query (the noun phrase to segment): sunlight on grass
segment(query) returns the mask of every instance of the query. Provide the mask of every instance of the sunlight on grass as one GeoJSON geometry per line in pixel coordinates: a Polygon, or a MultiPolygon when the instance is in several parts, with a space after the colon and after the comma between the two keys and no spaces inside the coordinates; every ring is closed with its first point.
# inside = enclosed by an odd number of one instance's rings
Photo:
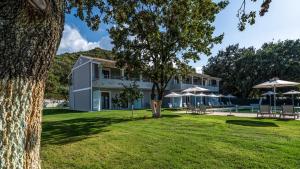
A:
{"type": "Polygon", "coordinates": [[[151,119],[151,111],[141,110],[136,111],[132,120],[130,111],[77,112],[62,110],[45,110],[43,118],[42,149],[42,162],[43,168],[57,168],[61,169],[68,168],[181,168],[296,168],[300,166],[300,121],[279,121],[272,119],[261,119],[230,117],[178,114],[167,111],[163,111],[161,119],[151,119]]]}

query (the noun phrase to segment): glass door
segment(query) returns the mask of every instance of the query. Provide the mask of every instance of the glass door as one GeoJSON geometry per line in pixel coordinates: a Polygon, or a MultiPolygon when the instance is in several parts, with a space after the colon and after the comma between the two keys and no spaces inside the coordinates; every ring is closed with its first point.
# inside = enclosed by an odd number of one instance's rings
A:
{"type": "Polygon", "coordinates": [[[109,92],[101,92],[101,109],[110,109],[110,96],[109,92]]]}

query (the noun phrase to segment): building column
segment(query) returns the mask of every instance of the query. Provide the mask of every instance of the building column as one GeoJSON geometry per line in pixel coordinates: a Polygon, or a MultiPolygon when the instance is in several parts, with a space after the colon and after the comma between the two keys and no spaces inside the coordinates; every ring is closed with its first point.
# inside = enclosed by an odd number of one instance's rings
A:
{"type": "Polygon", "coordinates": [[[143,81],[143,77],[141,73],[139,76],[139,80],[142,82],[143,81]]]}
{"type": "Polygon", "coordinates": [[[125,74],[124,69],[121,69],[121,79],[124,79],[125,74]]]}
{"type": "Polygon", "coordinates": [[[193,76],[191,76],[191,80],[192,84],[194,84],[194,80],[193,76]]]}
{"type": "Polygon", "coordinates": [[[99,79],[102,79],[103,78],[102,73],[102,64],[98,64],[99,74],[99,79]]]}

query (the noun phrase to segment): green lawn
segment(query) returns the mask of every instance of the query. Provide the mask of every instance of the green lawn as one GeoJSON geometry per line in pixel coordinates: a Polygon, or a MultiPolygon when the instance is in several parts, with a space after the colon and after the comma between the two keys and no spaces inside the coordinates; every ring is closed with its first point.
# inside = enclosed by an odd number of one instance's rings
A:
{"type": "Polygon", "coordinates": [[[136,112],[133,120],[130,118],[132,114],[128,111],[84,112],[73,112],[65,110],[45,110],[43,118],[42,147],[42,167],[45,169],[49,168],[58,169],[73,168],[79,169],[83,168],[87,169],[108,168],[136,168],[140,169],[169,168],[270,168],[300,168],[300,121],[281,121],[270,119],[263,120],[250,118],[227,117],[184,114],[178,114],[167,111],[162,112],[162,118],[158,119],[151,119],[151,111],[141,110],[136,112]]]}

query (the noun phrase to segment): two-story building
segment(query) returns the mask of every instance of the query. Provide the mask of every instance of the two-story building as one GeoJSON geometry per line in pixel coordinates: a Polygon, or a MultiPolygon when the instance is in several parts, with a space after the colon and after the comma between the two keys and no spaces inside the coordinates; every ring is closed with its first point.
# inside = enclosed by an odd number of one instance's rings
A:
{"type": "MultiPolygon", "coordinates": [[[[136,81],[143,94],[143,98],[135,102],[134,107],[137,108],[150,108],[151,97],[150,97],[152,85],[151,80],[141,74],[132,75],[130,76],[122,69],[117,68],[115,64],[116,62],[112,60],[103,59],[84,56],[81,55],[73,67],[70,76],[69,99],[69,105],[71,109],[83,111],[99,111],[105,109],[116,109],[113,103],[113,98],[120,93],[124,85],[128,85],[134,81],[136,81]]],[[[191,75],[186,76],[187,78],[176,77],[171,80],[167,86],[166,93],[176,91],[174,92],[179,92],[190,87],[195,86],[206,88],[213,93],[219,93],[219,82],[221,79],[207,75],[195,73],[191,75]]],[[[177,105],[180,107],[184,98],[177,98],[177,105]]],[[[165,103],[169,101],[169,98],[166,98],[165,103]]]]}

